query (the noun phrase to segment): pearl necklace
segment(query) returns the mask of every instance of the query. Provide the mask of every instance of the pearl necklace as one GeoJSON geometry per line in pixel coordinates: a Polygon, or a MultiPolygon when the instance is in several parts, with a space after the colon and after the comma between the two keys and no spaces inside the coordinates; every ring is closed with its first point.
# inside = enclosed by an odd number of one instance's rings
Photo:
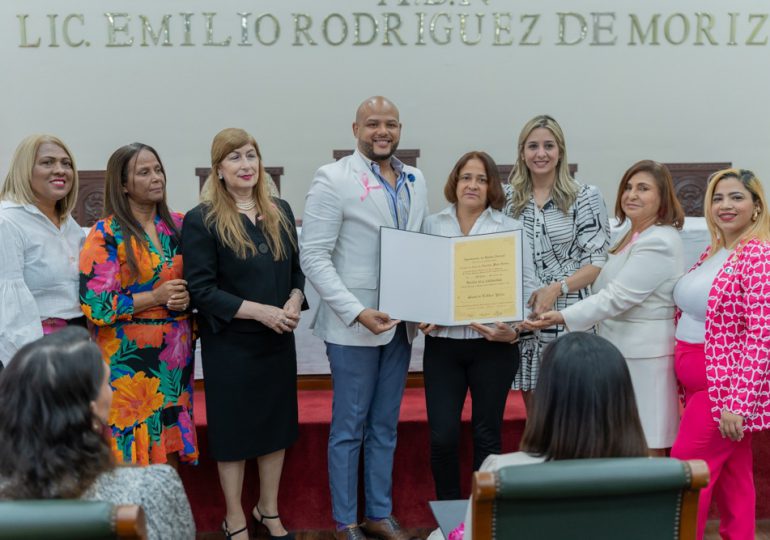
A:
{"type": "Polygon", "coordinates": [[[245,211],[249,211],[255,208],[256,206],[256,200],[252,199],[248,202],[240,202],[236,200],[235,202],[236,206],[239,210],[245,211]]]}

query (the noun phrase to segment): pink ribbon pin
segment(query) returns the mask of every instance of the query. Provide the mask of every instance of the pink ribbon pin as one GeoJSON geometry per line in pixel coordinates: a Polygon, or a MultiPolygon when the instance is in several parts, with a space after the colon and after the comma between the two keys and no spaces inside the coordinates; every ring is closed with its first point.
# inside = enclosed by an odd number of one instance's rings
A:
{"type": "Polygon", "coordinates": [[[378,183],[375,185],[371,185],[369,182],[369,178],[367,174],[363,173],[360,180],[362,183],[365,190],[364,194],[360,196],[360,200],[363,202],[372,190],[382,189],[382,185],[378,183]]]}

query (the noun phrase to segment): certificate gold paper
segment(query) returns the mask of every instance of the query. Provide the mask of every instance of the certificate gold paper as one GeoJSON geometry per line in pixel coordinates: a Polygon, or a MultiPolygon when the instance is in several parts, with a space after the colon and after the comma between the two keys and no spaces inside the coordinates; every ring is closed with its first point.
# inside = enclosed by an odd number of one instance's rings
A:
{"type": "Polygon", "coordinates": [[[507,322],[522,320],[524,311],[521,247],[523,243],[521,230],[460,237],[445,237],[382,227],[380,239],[381,252],[379,294],[379,309],[398,319],[415,322],[426,322],[444,326],[468,325],[472,322],[486,323],[498,321],[507,322]]]}
{"type": "Polygon", "coordinates": [[[474,241],[456,241],[454,246],[454,321],[494,319],[502,320],[517,312],[516,269],[517,238],[510,236],[497,238],[481,239],[474,241]]]}

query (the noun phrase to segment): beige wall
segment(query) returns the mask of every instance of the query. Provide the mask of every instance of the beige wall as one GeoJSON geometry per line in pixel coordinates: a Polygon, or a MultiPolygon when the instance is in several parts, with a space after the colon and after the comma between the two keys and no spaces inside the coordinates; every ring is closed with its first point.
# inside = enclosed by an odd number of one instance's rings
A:
{"type": "Polygon", "coordinates": [[[610,202],[622,171],[641,157],[667,161],[731,161],[770,179],[770,101],[767,94],[770,22],[762,24],[770,8],[762,1],[652,0],[620,3],[613,0],[572,1],[438,0],[349,0],[274,0],[96,1],[6,0],[0,3],[0,172],[4,177],[12,151],[24,135],[41,130],[55,133],[71,145],[81,169],[103,169],[112,150],[136,139],[157,147],[168,170],[170,200],[174,208],[185,211],[196,204],[197,188],[194,167],[207,165],[210,140],[221,127],[240,126],[254,133],[268,165],[284,165],[283,195],[301,216],[305,194],[316,167],[331,160],[331,149],[354,146],[350,125],[356,105],[369,94],[386,94],[400,106],[404,126],[401,147],[421,149],[419,164],[429,180],[432,210],[443,207],[442,185],[455,159],[469,149],[484,149],[500,162],[513,162],[515,140],[524,121],[538,113],[556,116],[566,133],[570,161],[579,163],[579,180],[598,185],[610,202]],[[632,14],[644,27],[659,13],[657,46],[632,33],[632,14]],[[558,12],[578,12],[586,19],[588,34],[578,45],[558,44],[579,39],[578,18],[567,16],[564,35],[560,37],[558,12]],[[143,41],[140,15],[145,15],[157,34],[164,14],[170,14],[167,39],[161,32],[158,46],[148,34],[143,41]],[[354,13],[366,13],[379,23],[371,45],[354,45],[371,37],[370,19],[360,14],[361,32],[356,36],[354,13]],[[253,23],[261,13],[261,40],[273,40],[273,20],[281,25],[275,45],[258,44],[253,23]],[[482,14],[480,44],[464,45],[460,15],[466,15],[465,41],[477,39],[476,14],[482,14]],[[301,24],[312,20],[309,35],[318,45],[295,33],[294,13],[301,24]],[[334,47],[322,35],[326,17],[329,41],[341,40],[341,19],[349,26],[345,41],[334,47]],[[241,46],[240,12],[247,12],[248,46],[241,46]],[[533,16],[540,15],[528,39],[538,45],[520,45],[533,16]],[[23,47],[19,14],[26,14],[27,43],[38,47],[23,47]],[[48,14],[55,14],[56,47],[52,47],[48,14]],[[217,12],[208,37],[204,12],[217,12]],[[230,46],[205,46],[205,41],[220,42],[230,35],[230,46]],[[180,12],[192,13],[188,35],[180,12]],[[105,12],[130,14],[115,18],[111,28],[105,12]],[[398,33],[384,33],[384,24],[394,27],[400,18],[398,33]],[[63,33],[65,18],[72,13],[68,25],[70,46],[63,33]],[[690,28],[682,44],[673,44],[683,36],[684,19],[690,28]],[[510,25],[511,31],[495,30],[495,12],[500,26],[510,25]],[[131,47],[107,46],[126,42],[133,38],[131,47]]]}

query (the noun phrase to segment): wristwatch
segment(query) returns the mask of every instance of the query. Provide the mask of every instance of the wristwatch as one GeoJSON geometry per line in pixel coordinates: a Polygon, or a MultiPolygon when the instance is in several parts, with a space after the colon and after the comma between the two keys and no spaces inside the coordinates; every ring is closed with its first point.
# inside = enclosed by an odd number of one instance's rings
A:
{"type": "Polygon", "coordinates": [[[561,295],[565,295],[569,293],[569,287],[566,281],[566,279],[563,279],[559,281],[559,282],[561,286],[561,295]]]}

